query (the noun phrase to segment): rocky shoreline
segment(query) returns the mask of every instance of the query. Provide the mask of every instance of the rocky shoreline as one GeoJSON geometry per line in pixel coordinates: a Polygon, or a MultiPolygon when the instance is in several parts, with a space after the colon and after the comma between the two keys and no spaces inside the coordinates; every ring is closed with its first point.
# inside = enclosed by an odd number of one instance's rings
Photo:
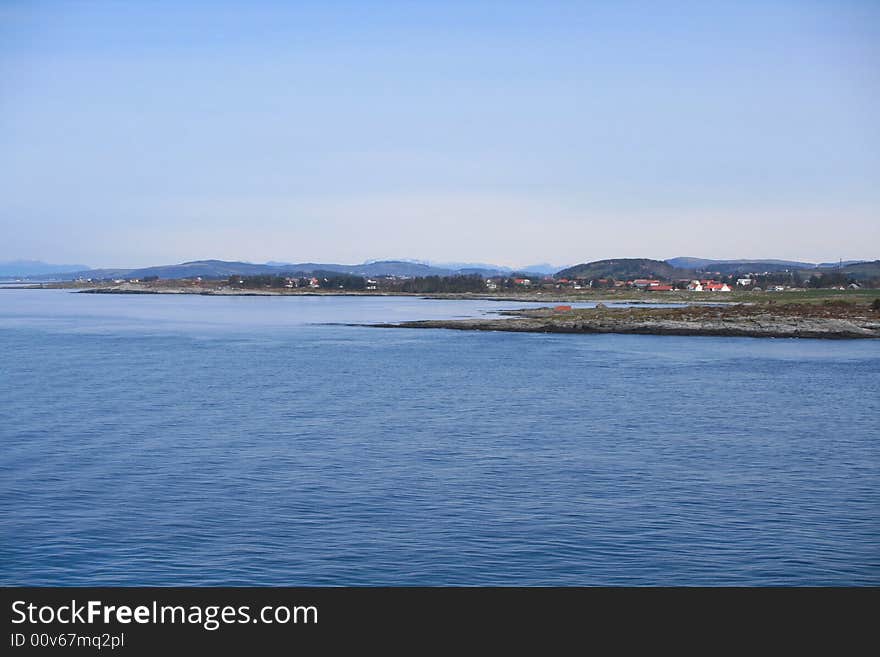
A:
{"type": "Polygon", "coordinates": [[[766,305],[735,305],[723,307],[649,308],[607,308],[601,304],[595,309],[563,309],[545,308],[502,312],[510,318],[407,321],[395,324],[372,325],[381,328],[424,328],[486,331],[595,334],[609,333],[693,336],[734,336],[739,337],[839,339],[880,338],[880,312],[867,307],[843,303],[826,305],[792,304],[782,306],[766,305]]]}

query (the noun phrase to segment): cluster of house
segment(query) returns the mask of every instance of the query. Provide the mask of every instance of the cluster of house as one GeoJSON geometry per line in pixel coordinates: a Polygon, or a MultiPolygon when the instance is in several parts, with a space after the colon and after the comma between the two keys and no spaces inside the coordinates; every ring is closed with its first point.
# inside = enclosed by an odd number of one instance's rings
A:
{"type": "MultiPolygon", "coordinates": [[[[307,287],[314,289],[320,288],[320,282],[318,278],[314,277],[311,277],[307,279],[302,279],[302,281],[305,281],[307,287]]],[[[295,288],[300,286],[301,280],[296,278],[291,278],[286,278],[285,287],[288,288],[295,288]]],[[[241,284],[244,281],[240,281],[241,284]]]]}
{"type": "Polygon", "coordinates": [[[687,290],[692,291],[728,292],[732,291],[728,284],[715,281],[711,279],[705,279],[703,280],[692,280],[687,286],[687,290]]]}
{"type": "MultiPolygon", "coordinates": [[[[683,287],[689,291],[693,291],[700,292],[704,291],[713,292],[730,292],[731,288],[727,283],[716,281],[712,279],[701,279],[703,280],[678,281],[680,285],[678,289],[683,287]]],[[[636,279],[626,283],[627,286],[646,291],[672,291],[677,287],[656,279],[636,279]]]]}
{"type": "MultiPolygon", "coordinates": [[[[315,277],[305,278],[306,279],[288,278],[287,277],[285,287],[290,288],[294,288],[306,286],[312,289],[316,289],[321,288],[321,279],[315,277]]],[[[378,289],[380,281],[366,277],[364,289],[370,291],[370,290],[374,291],[378,289]]]]}
{"type": "MultiPolygon", "coordinates": [[[[307,287],[315,289],[320,288],[320,281],[318,278],[314,277],[303,279],[289,277],[285,277],[284,282],[284,287],[290,289],[301,287],[307,287]]],[[[244,278],[240,278],[236,281],[238,285],[242,285],[246,282],[244,278]]],[[[199,283],[202,280],[200,276],[196,279],[199,283]]],[[[236,282],[233,278],[233,283],[236,282]]]]}
{"type": "MultiPolygon", "coordinates": [[[[511,280],[516,287],[531,287],[535,285],[550,286],[558,288],[567,287],[578,289],[598,287],[630,288],[642,291],[654,292],[671,291],[678,289],[685,289],[689,291],[728,292],[733,291],[729,284],[711,279],[694,280],[684,279],[672,282],[665,282],[658,279],[635,279],[626,281],[607,279],[586,280],[546,277],[540,281],[535,282],[527,278],[515,278],[511,280]]],[[[486,284],[487,290],[497,290],[501,284],[499,280],[493,279],[487,279],[486,284]]],[[[745,288],[753,285],[755,280],[748,278],[737,279],[736,285],[745,288]]]]}
{"type": "Polygon", "coordinates": [[[630,287],[645,291],[671,291],[675,288],[672,285],[666,284],[657,279],[636,279],[632,281],[627,281],[627,286],[630,287]]]}
{"type": "MultiPolygon", "coordinates": [[[[760,275],[751,274],[740,278],[729,277],[727,282],[711,279],[681,279],[669,280],[640,278],[629,280],[618,280],[611,278],[588,279],[547,276],[532,278],[499,276],[485,279],[486,291],[496,291],[503,288],[548,289],[558,289],[567,288],[576,290],[593,288],[612,289],[629,289],[647,292],[668,292],[676,290],[695,292],[730,292],[734,289],[762,291],[760,275]]],[[[393,288],[397,282],[406,280],[410,277],[390,275],[364,279],[364,290],[371,291],[393,288]]],[[[327,280],[312,276],[303,278],[285,277],[282,284],[287,288],[310,288],[315,289],[327,286],[327,280]]],[[[129,284],[148,283],[157,280],[158,276],[147,276],[140,279],[112,279],[115,284],[129,284]]],[[[779,292],[789,289],[802,289],[764,282],[764,292],[779,292]]],[[[242,285],[246,283],[246,277],[232,276],[229,283],[242,285]]],[[[859,284],[851,282],[845,287],[841,285],[831,289],[861,289],[859,284]]],[[[195,285],[202,285],[202,276],[185,281],[195,285]]],[[[92,282],[93,279],[77,278],[77,282],[92,282]]]]}

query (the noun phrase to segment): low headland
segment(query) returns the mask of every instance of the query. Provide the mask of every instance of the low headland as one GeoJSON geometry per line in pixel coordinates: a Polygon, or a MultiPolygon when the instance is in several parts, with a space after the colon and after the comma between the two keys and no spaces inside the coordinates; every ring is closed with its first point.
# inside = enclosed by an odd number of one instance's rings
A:
{"type": "Polygon", "coordinates": [[[492,318],[413,321],[376,325],[383,328],[422,328],[512,332],[600,334],[604,333],[694,336],[729,336],[775,338],[816,338],[833,339],[880,338],[880,303],[851,303],[844,301],[827,301],[823,303],[773,303],[706,305],[691,305],[679,308],[621,307],[615,308],[599,303],[596,308],[574,308],[563,306],[501,311],[505,318],[492,318]]]}

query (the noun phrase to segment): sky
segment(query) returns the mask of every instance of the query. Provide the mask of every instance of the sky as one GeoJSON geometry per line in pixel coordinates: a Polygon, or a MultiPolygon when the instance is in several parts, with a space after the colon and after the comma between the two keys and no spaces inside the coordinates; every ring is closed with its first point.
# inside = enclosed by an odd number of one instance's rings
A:
{"type": "Polygon", "coordinates": [[[483,1],[235,2],[56,2],[0,0],[0,260],[30,259],[95,266],[142,266],[200,259],[348,263],[395,258],[522,265],[547,262],[562,265],[613,257],[781,258],[812,261],[880,258],[880,1],[558,2],[483,1]]]}

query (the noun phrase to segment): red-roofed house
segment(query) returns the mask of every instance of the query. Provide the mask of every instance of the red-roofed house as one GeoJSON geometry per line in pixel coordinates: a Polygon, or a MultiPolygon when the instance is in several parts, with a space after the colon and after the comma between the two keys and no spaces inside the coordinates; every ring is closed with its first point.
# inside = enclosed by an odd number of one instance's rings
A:
{"type": "Polygon", "coordinates": [[[661,281],[654,279],[635,279],[632,283],[634,287],[641,288],[647,288],[653,286],[659,285],[661,281]]]}

